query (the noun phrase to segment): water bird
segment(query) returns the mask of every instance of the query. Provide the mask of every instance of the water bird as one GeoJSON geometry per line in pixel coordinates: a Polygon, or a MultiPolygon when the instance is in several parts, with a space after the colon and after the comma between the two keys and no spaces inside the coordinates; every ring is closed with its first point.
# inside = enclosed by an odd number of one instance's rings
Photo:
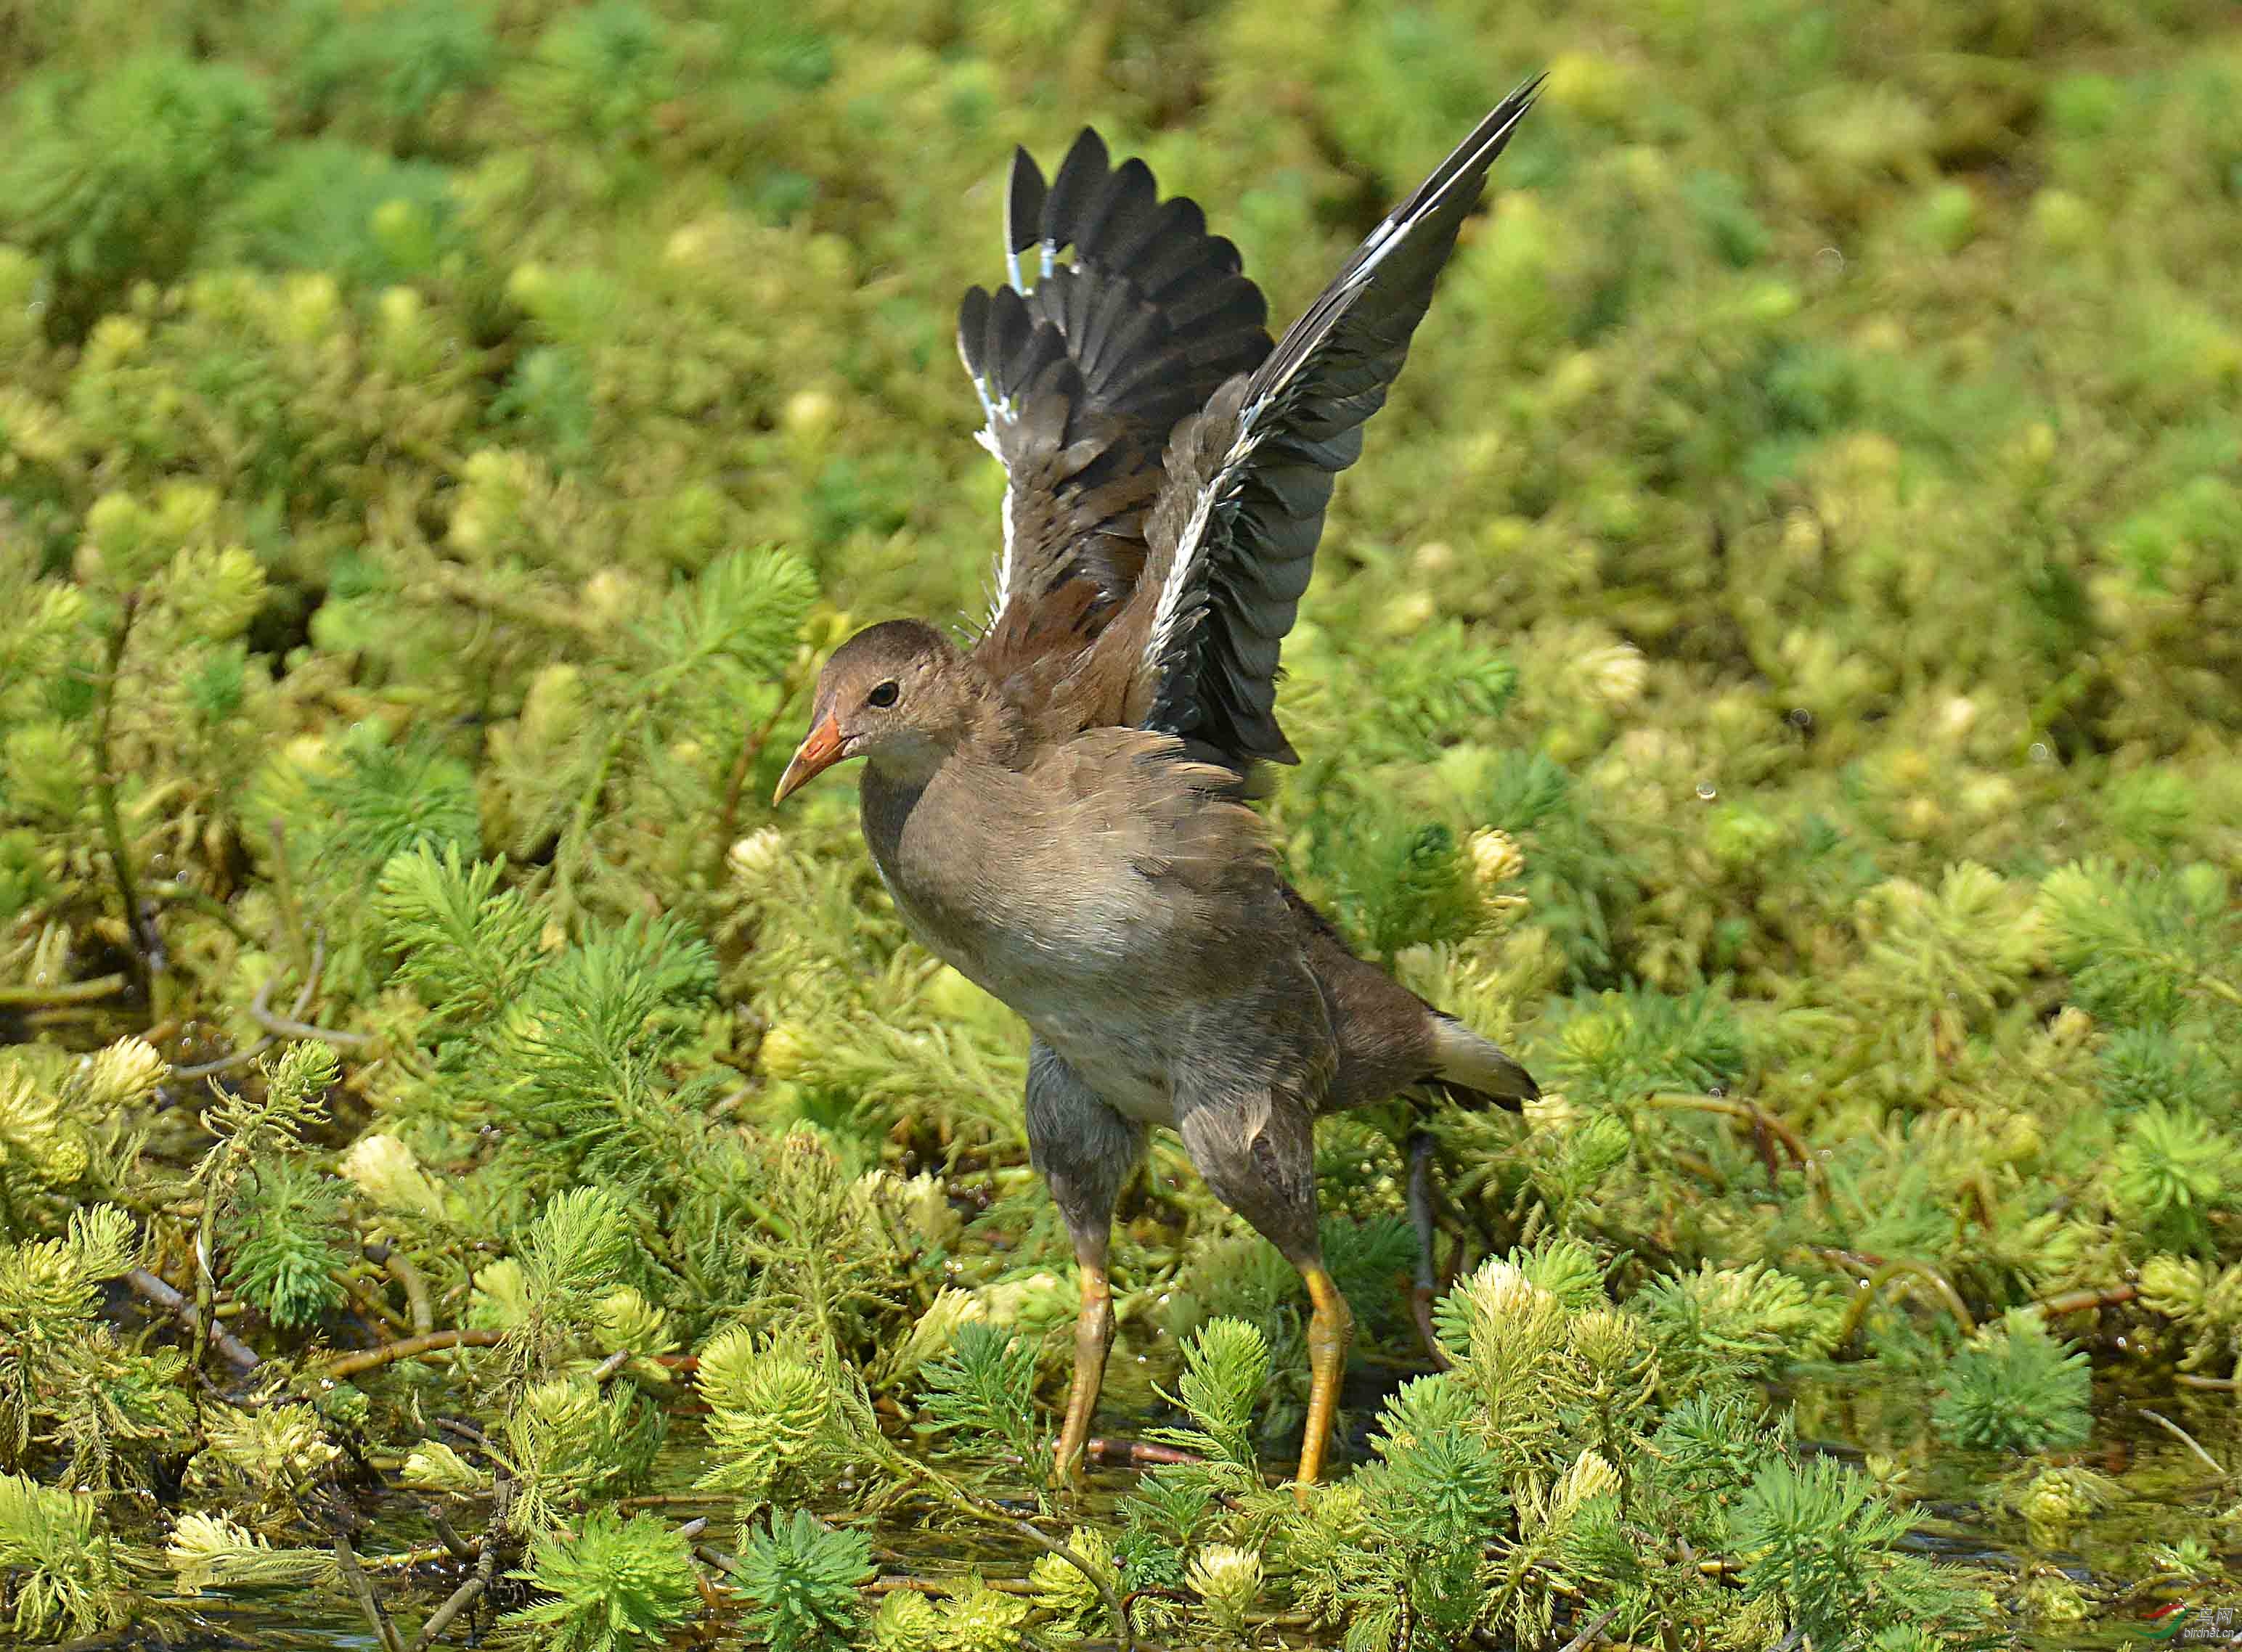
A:
{"type": "Polygon", "coordinates": [[[986,417],[978,438],[1006,472],[992,612],[967,647],[915,619],[872,625],[836,650],[816,684],[808,732],[777,785],[776,802],[835,764],[862,758],[861,829],[910,934],[1025,1020],[1032,1036],[1024,1106],[1030,1151],[1071,1234],[1082,1287],[1072,1380],[1054,1467],[1075,1473],[1089,1435],[1113,1332],[1107,1260],[1113,1211],[1155,1126],[1174,1129],[1208,1187],[1300,1270],[1310,1298],[1311,1391],[1297,1476],[1305,1486],[1321,1474],[1353,1322],[1319,1244],[1311,1130],[1317,1117],[1424,1087],[1471,1106],[1519,1107],[1539,1092],[1517,1060],[1353,953],[1336,928],[1284,880],[1250,796],[1259,765],[1299,760],[1274,717],[1280,649],[1308,580],[1335,477],[1355,461],[1487,175],[1534,100],[1538,80],[1514,90],[1363,241],[1306,312],[1272,343],[1263,296],[1191,199],[1165,198],[1141,159],[1113,165],[1099,136],[1085,128],[1049,182],[1024,149],[1015,152],[1006,201],[1004,285],[963,295],[957,345],[986,417]]]}

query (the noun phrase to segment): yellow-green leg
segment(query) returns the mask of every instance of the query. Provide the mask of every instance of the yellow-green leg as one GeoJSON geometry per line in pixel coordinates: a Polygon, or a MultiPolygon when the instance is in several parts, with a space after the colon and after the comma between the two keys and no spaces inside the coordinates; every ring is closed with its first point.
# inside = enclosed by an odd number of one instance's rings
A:
{"type": "Polygon", "coordinates": [[[1353,1324],[1350,1308],[1327,1272],[1319,1266],[1303,1270],[1313,1308],[1306,1336],[1311,1369],[1310,1398],[1298,1475],[1300,1499],[1306,1502],[1306,1488],[1319,1480],[1336,1412],[1353,1324]]]}
{"type": "Polygon", "coordinates": [[[1075,1365],[1067,1411],[1056,1452],[1055,1470],[1061,1481],[1078,1475],[1101,1388],[1113,1331],[1113,1313],[1109,1280],[1103,1265],[1084,1262],[1080,1270],[1081,1306],[1076,1329],[1075,1365]]]}

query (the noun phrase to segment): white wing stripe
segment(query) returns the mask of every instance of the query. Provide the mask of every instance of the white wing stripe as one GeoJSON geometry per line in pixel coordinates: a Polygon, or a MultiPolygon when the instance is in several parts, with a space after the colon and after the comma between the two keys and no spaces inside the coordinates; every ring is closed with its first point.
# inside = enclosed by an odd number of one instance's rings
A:
{"type": "MultiPolygon", "coordinates": [[[[997,572],[997,590],[988,622],[988,629],[993,631],[1004,614],[1010,589],[1015,556],[1014,508],[1012,491],[1008,479],[1000,506],[1003,531],[1003,545],[997,572]]],[[[992,440],[990,444],[992,452],[996,450],[992,440]]]]}
{"type": "MultiPolygon", "coordinates": [[[[1144,669],[1158,675],[1179,640],[1186,595],[1198,582],[1211,547],[1205,543],[1214,508],[1225,492],[1232,489],[1263,436],[1258,421],[1321,351],[1328,337],[1383,263],[1446,198],[1457,180],[1483,173],[1482,158],[1488,150],[1504,143],[1531,105],[1523,104],[1437,190],[1406,215],[1399,209],[1381,221],[1357,251],[1359,261],[1348,272],[1327,311],[1324,335],[1309,340],[1278,380],[1265,386],[1240,412],[1238,432],[1211,481],[1198,498],[1165,580],[1143,658],[1144,669]]],[[[1287,340],[1280,339],[1277,348],[1282,352],[1287,340]]]]}
{"type": "Polygon", "coordinates": [[[1197,497],[1162,587],[1143,658],[1145,666],[1156,671],[1176,641],[1185,599],[1203,562],[1205,544],[1213,510],[1258,445],[1261,435],[1246,418],[1211,481],[1197,497]]]}

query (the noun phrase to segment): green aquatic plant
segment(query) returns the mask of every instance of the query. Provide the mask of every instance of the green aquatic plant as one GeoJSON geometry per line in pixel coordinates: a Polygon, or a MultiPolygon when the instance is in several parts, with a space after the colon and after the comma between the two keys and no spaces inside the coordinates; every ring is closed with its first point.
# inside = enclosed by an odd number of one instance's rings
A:
{"type": "Polygon", "coordinates": [[[863,1613],[857,1587],[872,1572],[869,1541],[859,1531],[830,1529],[798,1508],[784,1521],[775,1515],[767,1528],[750,1534],[742,1548],[740,1582],[750,1604],[746,1622],[776,1652],[814,1652],[847,1645],[863,1613]]]}
{"type": "Polygon", "coordinates": [[[355,1601],[334,1526],[346,1500],[381,1638],[481,1578],[434,1639],[534,1598],[525,1642],[644,1643],[697,1617],[736,1635],[748,1549],[783,1542],[804,1641],[962,1647],[1118,1636],[1212,1646],[1297,1621],[1359,1648],[1607,1637],[1924,1649],[1990,1634],[1968,1568],[1920,1562],[1895,1532],[1907,1498],[1963,1478],[2020,1563],[2010,1604],[2050,1627],[2219,1533],[2160,1477],[2194,1454],[2160,1430],[2119,1481],[2065,1460],[2123,1398],[2229,1459],[2218,1415],[2156,1397],[2172,1378],[2228,1382],[2242,1350],[2235,1167],[2242,1033],[2236,451],[2242,411],[2232,216],[2242,58],[2198,0],[2081,13],[1937,6],[1337,10],[1309,30],[1284,3],[1068,7],[330,4],[179,8],[19,5],[0,46],[0,1621],[27,1641],[161,1626],[174,1588],[355,1601]],[[908,946],[836,793],[776,826],[764,807],[820,653],[873,612],[974,612],[999,518],[950,360],[956,291],[1001,267],[991,185],[1013,141],[1043,154],[1085,119],[1200,201],[1281,312],[1314,285],[1480,104],[1495,64],[1553,71],[1397,387],[1379,461],[1348,475],[1286,658],[1304,764],[1263,803],[1287,871],[1419,992],[1522,1054],[1549,1091],[1520,1119],[1440,1107],[1322,1127],[1326,1252],[1364,1336],[1350,1391],[1371,1454],[1302,1508],[1265,1480],[1296,1438],[1302,1306],[1285,1270],[1162,1154],[1126,1194],[1111,1262],[1122,1335],[1104,1433],[1165,1429],[1201,1458],[1137,1473],[1111,1509],[1035,1502],[1074,1281],[1020,1128],[1025,1039],[1001,1007],[908,946]],[[845,1548],[863,1526],[923,1586],[870,1604],[845,1548]],[[1409,1288],[1425,1265],[1445,1372],[1431,1373],[1409,1288]],[[971,1530],[993,1545],[977,1577],[932,1565],[971,1530]],[[2086,1588],[2037,1566],[2057,1543],[2088,1558],[2086,1588]],[[709,1509],[617,1505],[698,1481],[709,1509]],[[412,1523],[425,1498],[476,1560],[412,1523]]]}
{"type": "Polygon", "coordinates": [[[699,1598],[696,1574],[685,1542],[665,1523],[644,1514],[626,1521],[606,1508],[593,1510],[574,1535],[540,1538],[532,1548],[520,1577],[546,1597],[508,1615],[509,1623],[541,1632],[540,1643],[567,1652],[625,1652],[630,1648],[659,1644],[689,1617],[699,1598]]]}

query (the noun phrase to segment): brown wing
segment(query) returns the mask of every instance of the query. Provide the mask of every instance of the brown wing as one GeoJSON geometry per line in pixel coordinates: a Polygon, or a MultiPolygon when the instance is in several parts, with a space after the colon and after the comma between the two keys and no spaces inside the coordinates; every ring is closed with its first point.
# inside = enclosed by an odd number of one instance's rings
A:
{"type": "Polygon", "coordinates": [[[961,304],[958,347],[988,416],[980,440],[1005,465],[1004,537],[993,609],[976,655],[1031,715],[1052,700],[1089,645],[1131,593],[1145,565],[1145,518],[1165,478],[1162,462],[1170,432],[1228,378],[1253,370],[1270,352],[1264,301],[1229,240],[1207,234],[1201,209],[1184,197],[1159,201],[1153,175],[1140,159],[1113,168],[1097,133],[1084,129],[1049,185],[1025,150],[1016,152],[1008,195],[1007,253],[1011,281],[993,293],[973,287],[961,304]],[[1036,264],[1024,279],[1020,255],[1031,252],[1036,264]]]}

